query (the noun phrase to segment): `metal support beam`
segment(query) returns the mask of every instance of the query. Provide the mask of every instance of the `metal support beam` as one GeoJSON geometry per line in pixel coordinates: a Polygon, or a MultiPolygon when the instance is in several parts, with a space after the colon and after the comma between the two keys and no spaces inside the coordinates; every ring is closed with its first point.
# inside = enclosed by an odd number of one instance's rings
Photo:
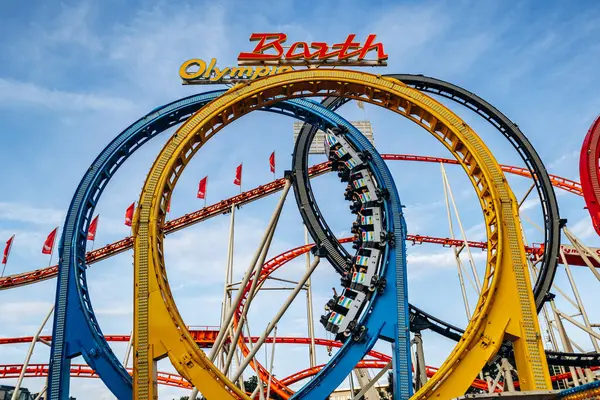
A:
{"type": "Polygon", "coordinates": [[[255,346],[246,357],[241,364],[233,379],[235,381],[243,372],[264,342],[268,336],[272,331],[283,315],[287,310],[310,276],[319,263],[321,257],[315,256],[311,268],[307,270],[294,291],[290,294],[273,319],[268,325],[266,329],[256,342],[255,346]]]}
{"type": "Polygon", "coordinates": [[[426,384],[427,380],[427,374],[424,354],[424,350],[422,336],[420,332],[416,332],[414,336],[413,342],[415,345],[416,360],[415,373],[415,390],[419,390],[422,386],[426,384]]]}
{"type": "Polygon", "coordinates": [[[33,338],[30,345],[25,359],[18,379],[17,380],[14,391],[12,395],[11,400],[16,400],[19,398],[21,385],[35,347],[41,333],[54,310],[55,306],[53,304],[33,338]]]}
{"type": "Polygon", "coordinates": [[[360,392],[353,397],[352,400],[358,400],[363,399],[364,396],[371,387],[382,378],[385,373],[392,367],[392,361],[390,361],[385,367],[381,369],[369,383],[369,384],[362,388],[360,392]]]}
{"type": "MultiPolygon", "coordinates": [[[[313,312],[312,295],[312,289],[311,278],[309,278],[306,283],[307,288],[306,297],[307,318],[308,334],[310,339],[309,352],[309,364],[312,369],[316,366],[316,354],[315,341],[314,320],[313,312]]],[[[306,267],[307,271],[310,268],[311,262],[310,252],[306,252],[306,267]]],[[[309,239],[308,230],[304,224],[304,234],[305,244],[309,244],[309,239]]]]}
{"type": "MultiPolygon", "coordinates": [[[[364,368],[357,368],[353,370],[356,377],[360,388],[366,387],[372,380],[368,369],[364,368]]],[[[380,400],[379,394],[376,388],[373,385],[366,393],[365,398],[369,400],[380,400]]]]}
{"type": "Polygon", "coordinates": [[[504,378],[504,391],[507,392],[515,392],[514,382],[513,379],[512,374],[513,368],[512,366],[506,357],[501,358],[501,368],[503,372],[504,378]]]}
{"type": "MultiPolygon", "coordinates": [[[[210,360],[214,362],[215,359],[224,341],[226,334],[232,322],[233,316],[235,312],[235,308],[231,307],[227,312],[222,326],[209,355],[210,360]]],[[[276,208],[263,235],[260,243],[265,243],[270,233],[277,221],[282,207],[290,187],[291,182],[287,179],[285,186],[276,208]]],[[[262,244],[257,250],[253,257],[252,261],[242,281],[241,287],[245,287],[249,281],[257,261],[262,251],[262,244]]],[[[239,304],[243,295],[243,290],[239,290],[233,303],[234,304],[239,304]]]]}

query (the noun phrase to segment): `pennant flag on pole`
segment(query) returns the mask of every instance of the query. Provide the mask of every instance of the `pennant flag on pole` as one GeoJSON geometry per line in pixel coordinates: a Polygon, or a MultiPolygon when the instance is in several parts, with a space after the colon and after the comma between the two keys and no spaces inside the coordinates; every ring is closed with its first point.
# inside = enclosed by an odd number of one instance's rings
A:
{"type": "Polygon", "coordinates": [[[275,173],[275,152],[274,152],[270,155],[269,160],[270,171],[273,173],[275,173]]]}
{"type": "Polygon", "coordinates": [[[135,206],[135,202],[134,202],[127,208],[125,218],[125,225],[130,226],[132,226],[132,222],[134,213],[135,206]]]}
{"type": "Polygon", "coordinates": [[[242,176],[242,164],[240,164],[236,169],[236,173],[235,178],[233,182],[234,184],[240,186],[241,188],[242,176]]]}
{"type": "Polygon", "coordinates": [[[197,198],[200,199],[205,199],[206,194],[207,180],[207,176],[206,176],[200,180],[197,194],[197,198]]]}
{"type": "Polygon", "coordinates": [[[97,215],[92,221],[90,224],[89,230],[88,231],[87,240],[94,241],[95,239],[96,232],[98,223],[99,215],[97,215]]]}
{"type": "Polygon", "coordinates": [[[5,247],[2,260],[2,264],[6,265],[8,260],[9,255],[12,247],[12,245],[15,235],[13,234],[8,240],[5,247]]]}
{"type": "Polygon", "coordinates": [[[52,254],[58,227],[57,227],[50,233],[44,243],[42,250],[42,254],[46,254],[50,255],[52,254]]]}

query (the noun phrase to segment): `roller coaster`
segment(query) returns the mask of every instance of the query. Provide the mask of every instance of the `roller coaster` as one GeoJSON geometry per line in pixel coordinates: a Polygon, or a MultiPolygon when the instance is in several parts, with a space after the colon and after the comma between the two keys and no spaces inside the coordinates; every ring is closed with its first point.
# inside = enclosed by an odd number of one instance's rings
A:
{"type": "Polygon", "coordinates": [[[587,268],[600,281],[600,255],[570,232],[560,214],[555,188],[584,198],[596,232],[600,235],[600,184],[598,176],[600,152],[600,117],[594,122],[584,141],[580,159],[580,182],[549,174],[537,151],[516,124],[489,103],[465,89],[435,78],[403,74],[379,75],[343,69],[319,68],[284,72],[180,99],[152,110],[115,137],[86,170],[68,208],[60,239],[58,265],[0,278],[0,290],[10,290],[56,277],[57,285],[51,336],[0,338],[0,345],[31,344],[29,357],[36,341],[51,345],[49,364],[0,364],[0,378],[18,378],[14,399],[24,378],[47,377],[47,384],[37,398],[68,400],[71,378],[99,378],[117,399],[158,399],[158,384],[191,390],[190,399],[200,392],[205,399],[327,399],[349,376],[358,375],[361,388],[349,398],[381,398],[372,387],[389,370],[395,399],[440,399],[527,396],[534,398],[592,399],[600,395],[600,354],[598,325],[590,323],[569,267],[587,268]],[[221,326],[198,329],[186,325],[172,296],[164,254],[165,236],[276,193],[281,194],[265,231],[235,294],[224,301],[221,326]],[[167,214],[173,190],[188,164],[206,143],[229,124],[256,110],[292,117],[304,123],[295,142],[290,169],[283,177],[167,222],[167,214]],[[467,175],[481,206],[487,238],[483,241],[408,234],[403,203],[388,164],[393,161],[438,163],[460,166],[467,175]],[[456,251],[478,249],[487,253],[482,280],[475,275],[479,298],[466,327],[457,327],[408,302],[407,244],[419,245],[428,243],[449,247],[456,251]],[[177,127],[156,158],[147,175],[132,223],[132,236],[86,253],[86,244],[95,209],[107,184],[129,157],[149,141],[171,127],[177,127]],[[335,111],[354,100],[390,110],[427,131],[455,158],[382,153],[354,126],[335,111]],[[134,264],[133,335],[104,334],[96,317],[88,287],[87,266],[133,248],[134,264]],[[333,339],[276,336],[277,325],[319,264],[330,264],[339,276],[342,289],[324,304],[325,314],[318,319],[333,339]],[[254,337],[249,333],[248,313],[254,298],[274,272],[309,251],[314,257],[263,334],[254,337]],[[315,345],[335,349],[328,363],[318,366],[313,358],[310,367],[281,379],[257,359],[257,353],[267,343],[315,345]],[[320,211],[310,179],[332,171],[347,187],[342,195],[355,219],[348,228],[352,237],[337,237],[320,211]],[[520,206],[504,173],[530,178],[539,198],[543,219],[543,244],[526,244],[521,225],[520,206]],[[307,243],[266,260],[289,189],[294,192],[299,214],[314,243],[307,243]],[[500,165],[480,136],[445,103],[457,103],[487,121],[516,150],[525,167],[500,165]],[[424,364],[421,332],[427,329],[457,343],[443,364],[437,368],[424,364]],[[326,162],[309,166],[309,149],[319,131],[324,132],[326,162]],[[587,334],[595,351],[586,351],[569,338],[562,321],[567,321],[587,334]],[[128,342],[127,360],[132,353],[133,369],[120,362],[108,342],[128,342]],[[583,323],[559,309],[554,300],[558,292],[577,308],[583,323]],[[565,268],[575,301],[557,286],[554,275],[565,268]],[[245,391],[243,377],[250,365],[259,381],[253,392],[245,391]],[[157,361],[168,358],[178,374],[157,370],[157,361]],[[377,342],[390,344],[388,353],[373,350],[377,342]],[[81,355],[87,364],[72,364],[72,359],[81,355]],[[561,237],[566,237],[572,245],[561,245],[561,237]],[[380,371],[372,378],[366,372],[371,369],[380,371]],[[549,339],[544,343],[544,326],[549,339]]]}

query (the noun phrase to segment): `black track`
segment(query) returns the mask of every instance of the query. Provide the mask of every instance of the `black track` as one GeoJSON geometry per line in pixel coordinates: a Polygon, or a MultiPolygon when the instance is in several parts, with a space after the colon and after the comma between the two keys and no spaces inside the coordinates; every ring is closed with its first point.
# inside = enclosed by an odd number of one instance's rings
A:
{"type": "MultiPolygon", "coordinates": [[[[534,294],[538,313],[547,298],[557,268],[560,243],[560,234],[561,222],[555,194],[547,171],[539,156],[529,141],[516,125],[496,108],[478,96],[457,86],[441,80],[420,75],[393,74],[389,76],[399,80],[410,86],[422,91],[436,94],[450,99],[471,109],[488,121],[505,136],[522,157],[534,180],[542,206],[545,224],[545,251],[540,272],[534,288],[534,294]]],[[[294,175],[293,185],[297,204],[303,220],[316,244],[326,249],[326,257],[338,273],[343,274],[351,258],[350,254],[339,242],[328,226],[319,209],[314,197],[308,176],[304,173],[308,166],[308,151],[317,129],[305,122],[296,141],[292,161],[292,168],[294,175]]],[[[429,329],[445,337],[455,341],[460,340],[464,331],[410,304],[410,313],[411,331],[418,332],[424,329],[429,329]]],[[[594,353],[588,354],[553,352],[546,351],[548,363],[552,365],[577,366],[584,366],[600,365],[600,355],[594,353]]],[[[333,111],[350,100],[330,96],[321,103],[333,111]]]]}

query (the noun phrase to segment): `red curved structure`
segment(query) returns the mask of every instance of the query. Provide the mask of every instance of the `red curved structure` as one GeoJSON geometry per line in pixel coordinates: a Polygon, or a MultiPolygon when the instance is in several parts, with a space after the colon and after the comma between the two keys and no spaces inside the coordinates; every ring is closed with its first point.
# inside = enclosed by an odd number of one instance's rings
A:
{"type": "MultiPolygon", "coordinates": [[[[179,375],[163,372],[158,372],[158,383],[164,385],[181,388],[187,388],[191,389],[192,385],[179,375]]],[[[92,368],[84,364],[71,364],[70,377],[89,378],[99,378],[92,368]]],[[[20,364],[7,364],[5,365],[0,365],[0,379],[18,378],[24,365],[20,364]]],[[[48,364],[29,364],[26,369],[24,377],[30,378],[41,377],[47,377],[49,368],[48,364]]],[[[132,369],[128,368],[127,370],[129,374],[132,374],[132,369]]]]}
{"type": "Polygon", "coordinates": [[[597,234],[600,235],[600,186],[599,169],[600,147],[600,116],[598,116],[588,131],[583,143],[580,156],[580,163],[579,167],[581,183],[583,194],[587,208],[592,220],[593,226],[597,234]]]}

